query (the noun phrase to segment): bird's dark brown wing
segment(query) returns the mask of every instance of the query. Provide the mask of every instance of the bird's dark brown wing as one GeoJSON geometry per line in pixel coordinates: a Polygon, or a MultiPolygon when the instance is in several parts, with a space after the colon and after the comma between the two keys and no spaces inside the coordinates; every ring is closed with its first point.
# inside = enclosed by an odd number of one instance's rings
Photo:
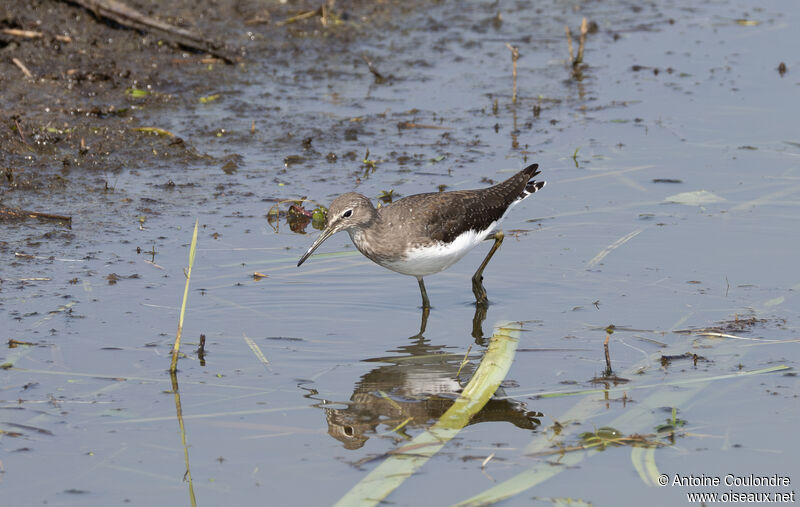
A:
{"type": "Polygon", "coordinates": [[[420,241],[431,239],[444,242],[450,242],[463,233],[470,230],[484,231],[501,218],[509,206],[517,200],[525,197],[531,190],[526,191],[526,187],[533,176],[539,173],[537,164],[533,164],[506,180],[491,187],[481,189],[412,195],[403,199],[383,210],[387,216],[391,215],[395,223],[410,222],[421,224],[416,233],[420,241]]]}

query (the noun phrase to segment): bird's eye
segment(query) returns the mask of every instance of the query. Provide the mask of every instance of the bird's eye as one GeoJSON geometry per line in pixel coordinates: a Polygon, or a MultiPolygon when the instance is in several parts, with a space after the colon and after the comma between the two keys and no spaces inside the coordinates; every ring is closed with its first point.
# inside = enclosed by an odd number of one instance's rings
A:
{"type": "Polygon", "coordinates": [[[352,214],[352,209],[349,209],[345,211],[342,216],[345,218],[349,218],[352,214]]]}

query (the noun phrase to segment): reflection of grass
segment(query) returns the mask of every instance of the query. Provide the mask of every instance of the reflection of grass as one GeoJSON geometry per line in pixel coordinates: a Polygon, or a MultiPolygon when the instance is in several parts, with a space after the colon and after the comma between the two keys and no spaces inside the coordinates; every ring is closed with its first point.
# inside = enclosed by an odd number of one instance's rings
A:
{"type": "Polygon", "coordinates": [[[192,507],[196,507],[196,500],[190,468],[190,464],[186,439],[186,435],[183,417],[178,383],[176,374],[173,370],[170,374],[175,405],[176,407],[176,415],[178,420],[184,454],[186,471],[183,479],[189,484],[190,503],[192,507]]]}

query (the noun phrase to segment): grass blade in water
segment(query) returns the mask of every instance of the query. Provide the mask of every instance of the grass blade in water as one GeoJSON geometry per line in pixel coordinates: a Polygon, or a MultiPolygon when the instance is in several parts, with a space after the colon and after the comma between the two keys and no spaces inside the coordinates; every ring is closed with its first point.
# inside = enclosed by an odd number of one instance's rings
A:
{"type": "MultiPolygon", "coordinates": [[[[630,390],[638,387],[655,389],[653,393],[613,420],[608,426],[625,430],[629,435],[638,432],[646,433],[657,423],[659,406],[682,407],[708,387],[716,382],[784,371],[790,367],[781,365],[756,370],[688,379],[684,378],[645,386],[630,384],[623,389],[630,390]]],[[[559,456],[558,467],[546,462],[537,464],[509,479],[457,504],[456,507],[470,507],[491,505],[524,492],[591,456],[600,452],[596,448],[578,452],[567,452],[559,456]]],[[[614,389],[588,390],[583,393],[585,397],[557,419],[585,422],[596,416],[600,405],[591,396],[592,392],[614,391],[614,389]]],[[[635,372],[648,364],[657,364],[660,356],[687,349],[687,343],[682,342],[660,351],[629,369],[624,376],[634,376],[635,372]]],[[[548,433],[541,433],[524,450],[524,454],[531,455],[552,448],[553,444],[548,433]]],[[[645,482],[657,469],[653,456],[635,456],[631,459],[645,458],[642,470],[637,470],[645,482]]],[[[724,354],[734,346],[718,347],[717,358],[730,357],[730,361],[741,361],[741,354],[724,354]]],[[[724,371],[726,365],[718,358],[718,367],[724,371]]],[[[569,433],[562,432],[560,436],[565,439],[569,433]]]]}
{"type": "Polygon", "coordinates": [[[186,274],[186,283],[181,308],[177,333],[172,352],[171,364],[169,369],[170,373],[175,373],[177,370],[177,362],[183,326],[185,312],[188,295],[188,291],[192,269],[194,262],[196,251],[198,227],[198,222],[196,219],[193,236],[190,248],[189,259],[189,265],[186,274]]]}
{"type": "Polygon", "coordinates": [[[396,450],[382,463],[357,484],[337,502],[336,506],[367,505],[377,505],[412,475],[462,429],[476,413],[480,411],[493,395],[505,377],[513,361],[521,328],[520,323],[509,323],[497,327],[490,341],[489,346],[478,368],[468,384],[456,401],[431,428],[413,439],[410,443],[396,450]]]}

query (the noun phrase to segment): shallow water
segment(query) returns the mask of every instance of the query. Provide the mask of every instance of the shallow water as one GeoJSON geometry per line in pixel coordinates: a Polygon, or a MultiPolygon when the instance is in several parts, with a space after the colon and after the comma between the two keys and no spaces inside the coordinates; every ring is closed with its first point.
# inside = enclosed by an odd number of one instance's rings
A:
{"type": "MultiPolygon", "coordinates": [[[[306,197],[326,205],[337,194],[354,189],[371,197],[391,189],[400,194],[482,187],[536,161],[549,186],[516,208],[505,223],[506,241],[484,274],[491,305],[481,330],[487,338],[498,321],[527,321],[500,400],[387,500],[400,505],[454,504],[536,465],[559,462],[558,456],[527,456],[525,447],[538,436],[552,438],[555,421],[591,432],[646,402],[650,390],[633,387],[796,364],[798,335],[800,146],[796,131],[798,12],[788,0],[759,7],[727,0],[703,6],[677,1],[664,4],[468,4],[437,3],[414,12],[396,12],[340,51],[335,41],[325,58],[288,54],[286,67],[255,59],[246,65],[247,79],[221,78],[221,100],[198,110],[169,112],[156,120],[212,155],[242,157],[232,175],[209,163],[113,174],[113,189],[75,201],[64,193],[47,197],[50,207],[74,215],[72,228],[29,222],[6,225],[0,315],[6,338],[35,344],[4,349],[0,414],[2,505],[184,504],[189,502],[175,403],[166,369],[177,322],[194,219],[201,225],[188,302],[178,380],[193,482],[199,505],[301,505],[333,503],[377,465],[376,459],[406,440],[391,430],[411,414],[415,420],[401,432],[413,436],[432,423],[455,394],[454,371],[472,343],[470,373],[479,361],[484,341],[475,344],[470,276],[490,245],[477,249],[452,268],[425,281],[433,308],[421,339],[419,293],[414,279],[393,274],[357,255],[311,257],[300,269],[294,265],[317,233],[296,234],[283,222],[275,232],[265,214],[276,200],[306,197]],[[590,389],[605,367],[602,343],[607,325],[618,326],[609,343],[615,372],[630,379],[629,392],[541,398],[543,392],[590,389]],[[575,33],[583,15],[600,27],[588,37],[583,78],[575,80],[566,62],[565,21],[575,33]],[[672,332],[752,317],[765,320],[729,334],[780,342],[702,339],[672,332]],[[709,362],[647,363],[641,376],[631,370],[661,349],[702,354],[709,362]],[[704,190],[721,199],[707,204],[666,203],[673,195],[704,190]],[[519,46],[518,102],[511,103],[511,60],[506,41],[519,46]],[[390,82],[377,85],[358,55],[365,52],[390,82]],[[574,405],[595,407],[579,420],[564,416],[574,405]],[[193,352],[201,334],[207,338],[204,365],[193,352]],[[378,167],[371,174],[360,166],[367,148],[378,167]],[[139,203],[136,216],[119,212],[128,198],[139,203]],[[398,128],[400,121],[442,128],[398,128]],[[782,78],[775,69],[782,60],[790,70],[782,78]],[[306,160],[284,168],[291,154],[306,160]]],[[[674,445],[654,452],[658,470],[665,474],[790,476],[792,486],[755,491],[796,492],[798,380],[793,370],[710,382],[677,409],[687,428],[674,445]]],[[[554,498],[579,499],[595,505],[685,504],[687,491],[748,492],[755,488],[648,487],[633,467],[630,447],[609,448],[512,499],[508,504],[552,503],[554,498]]],[[[330,238],[318,252],[353,252],[348,236],[330,238]]],[[[670,418],[669,406],[652,408],[659,421],[670,418]]],[[[653,432],[629,421],[621,432],[653,432]]],[[[309,49],[325,47],[325,38],[310,36],[309,49]]]]}

